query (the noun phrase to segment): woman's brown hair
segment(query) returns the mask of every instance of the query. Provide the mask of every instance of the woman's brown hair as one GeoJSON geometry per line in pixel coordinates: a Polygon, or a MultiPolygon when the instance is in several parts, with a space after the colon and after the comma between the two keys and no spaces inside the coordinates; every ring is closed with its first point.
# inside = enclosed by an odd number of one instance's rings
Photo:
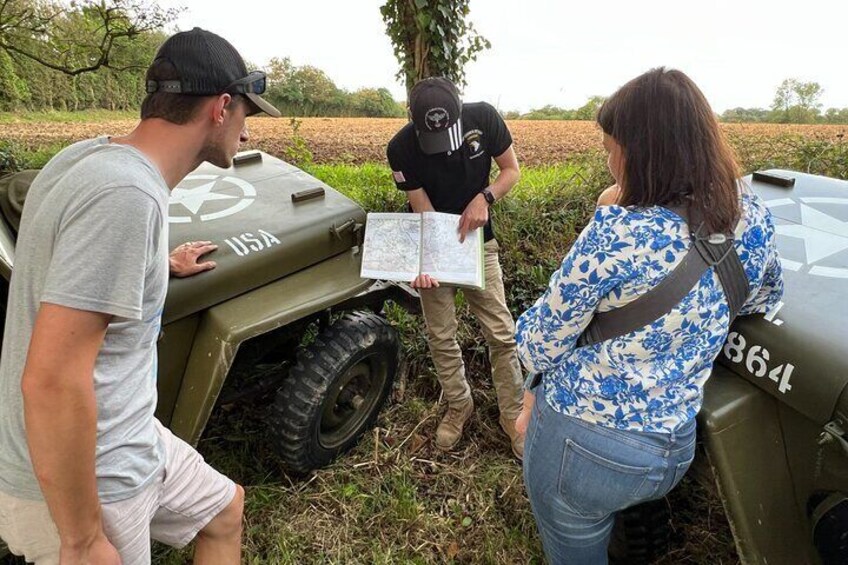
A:
{"type": "Polygon", "coordinates": [[[626,206],[688,206],[691,218],[701,220],[708,232],[728,232],[734,229],[740,211],[737,181],[739,170],[732,152],[721,133],[716,119],[704,95],[689,77],[680,71],[657,68],[640,75],[623,86],[604,102],[598,113],[597,121],[603,131],[622,147],[625,162],[619,204],[626,206]]]}

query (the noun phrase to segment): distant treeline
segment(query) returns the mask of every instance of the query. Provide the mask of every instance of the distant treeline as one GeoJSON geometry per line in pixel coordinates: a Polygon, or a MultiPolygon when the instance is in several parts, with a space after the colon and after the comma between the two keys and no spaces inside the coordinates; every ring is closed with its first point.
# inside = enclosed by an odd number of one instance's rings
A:
{"type": "Polygon", "coordinates": [[[145,33],[129,44],[112,50],[111,56],[111,68],[101,68],[96,71],[83,73],[74,76],[51,69],[25,57],[15,57],[7,50],[0,50],[0,111],[37,111],[50,110],[75,111],[91,109],[128,110],[138,108],[144,94],[143,73],[165,36],[160,33],[145,33]]]}
{"type": "Polygon", "coordinates": [[[505,119],[546,120],[594,120],[598,110],[606,98],[597,95],[589,98],[584,105],[576,109],[570,109],[562,108],[552,105],[547,105],[538,109],[534,109],[529,112],[523,114],[517,111],[508,111],[502,113],[505,119]]]}
{"type": "MultiPolygon", "coordinates": [[[[737,108],[729,109],[717,116],[720,121],[732,123],[780,123],[803,124],[848,124],[848,108],[830,108],[823,111],[819,100],[824,91],[820,84],[815,82],[803,82],[791,78],[783,81],[776,91],[771,109],[757,108],[737,108]]],[[[550,105],[524,113],[513,111],[501,112],[506,119],[546,120],[594,120],[598,110],[605,99],[601,96],[591,96],[583,106],[575,109],[568,109],[550,105]]]]}
{"type": "MultiPolygon", "coordinates": [[[[729,109],[717,116],[720,121],[730,123],[776,123],[799,124],[848,124],[848,108],[830,108],[822,112],[793,105],[786,109],[740,108],[729,109]]],[[[594,120],[599,106],[596,102],[597,97],[593,97],[587,104],[576,109],[567,109],[549,105],[523,114],[517,111],[508,111],[502,113],[505,119],[545,120],[594,120]]]]}
{"type": "Polygon", "coordinates": [[[321,70],[310,65],[298,66],[293,65],[289,58],[273,58],[265,70],[268,75],[269,85],[266,97],[285,115],[296,116],[353,116],[376,117],[402,117],[406,115],[405,107],[394,99],[386,88],[364,88],[351,92],[340,88],[321,70]]]}
{"type": "Polygon", "coordinates": [[[787,111],[759,108],[743,108],[740,107],[726,110],[719,117],[721,121],[732,123],[787,123],[810,124],[848,124],[848,108],[829,108],[823,112],[810,112],[804,108],[792,107],[787,111]]]}
{"type": "MultiPolygon", "coordinates": [[[[16,60],[0,49],[0,111],[75,111],[95,109],[118,110],[137,110],[145,94],[143,87],[143,71],[165,36],[152,36],[136,43],[132,53],[114,54],[127,58],[127,66],[137,65],[132,70],[118,71],[108,68],[72,76],[40,66],[28,59],[16,60]]],[[[287,58],[273,60],[266,70],[269,74],[269,84],[266,96],[286,116],[329,116],[404,117],[406,113],[403,105],[395,100],[386,88],[364,88],[351,92],[338,88],[324,72],[311,66],[293,66],[287,58]]]]}
{"type": "MultiPolygon", "coordinates": [[[[108,7],[91,2],[73,4],[58,0],[15,0],[10,4],[0,1],[0,111],[15,112],[30,111],[137,110],[144,96],[144,72],[167,35],[156,29],[146,30],[115,42],[108,55],[108,63],[93,71],[74,74],[67,71],[87,66],[98,51],[91,44],[96,33],[102,33],[104,17],[115,17],[114,6],[144,6],[143,2],[110,2],[108,7]],[[23,56],[18,50],[25,51],[44,61],[58,62],[65,71],[55,70],[31,57],[23,56]]],[[[286,116],[336,116],[401,117],[407,115],[403,105],[394,100],[386,88],[364,88],[351,92],[340,88],[321,70],[311,66],[294,66],[288,58],[272,59],[266,69],[269,80],[267,96],[286,116]]],[[[174,14],[162,15],[161,23],[167,22],[174,14]]]]}

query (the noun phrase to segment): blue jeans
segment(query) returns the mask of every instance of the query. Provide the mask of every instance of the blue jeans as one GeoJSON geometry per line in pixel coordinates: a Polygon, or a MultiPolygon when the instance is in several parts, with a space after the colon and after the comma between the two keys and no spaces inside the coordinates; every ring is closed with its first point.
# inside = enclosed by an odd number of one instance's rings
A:
{"type": "Polygon", "coordinates": [[[527,433],[523,467],[525,483],[546,556],[553,565],[594,565],[607,563],[607,550],[616,512],[642,502],[663,497],[679,482],[692,462],[695,448],[695,423],[694,419],[671,434],[625,431],[592,424],[579,419],[561,414],[547,404],[540,385],[527,433]]]}

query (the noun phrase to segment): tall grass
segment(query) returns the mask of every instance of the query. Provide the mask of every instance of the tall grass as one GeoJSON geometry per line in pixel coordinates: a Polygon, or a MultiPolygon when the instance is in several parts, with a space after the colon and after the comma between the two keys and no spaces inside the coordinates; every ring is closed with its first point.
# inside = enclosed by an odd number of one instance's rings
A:
{"type": "Polygon", "coordinates": [[[746,135],[733,132],[728,134],[728,138],[736,154],[743,172],[748,173],[758,170],[774,168],[786,169],[848,180],[848,142],[840,132],[833,137],[822,135],[811,137],[788,134],[778,136],[746,135]]]}

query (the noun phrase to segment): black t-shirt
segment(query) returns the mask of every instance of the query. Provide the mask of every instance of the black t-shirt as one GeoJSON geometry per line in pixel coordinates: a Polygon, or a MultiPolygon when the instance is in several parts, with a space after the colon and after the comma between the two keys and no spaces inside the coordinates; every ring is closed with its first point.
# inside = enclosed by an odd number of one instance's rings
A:
{"type": "MultiPolygon", "coordinates": [[[[436,211],[457,214],[461,214],[470,201],[488,185],[492,164],[492,158],[502,155],[512,144],[512,138],[504,121],[495,109],[487,102],[463,104],[461,119],[463,134],[463,143],[458,151],[427,156],[420,149],[413,124],[409,123],[396,134],[388,144],[387,155],[397,187],[405,191],[423,188],[436,211]]],[[[486,242],[494,237],[491,218],[484,228],[484,235],[486,242]]]]}

